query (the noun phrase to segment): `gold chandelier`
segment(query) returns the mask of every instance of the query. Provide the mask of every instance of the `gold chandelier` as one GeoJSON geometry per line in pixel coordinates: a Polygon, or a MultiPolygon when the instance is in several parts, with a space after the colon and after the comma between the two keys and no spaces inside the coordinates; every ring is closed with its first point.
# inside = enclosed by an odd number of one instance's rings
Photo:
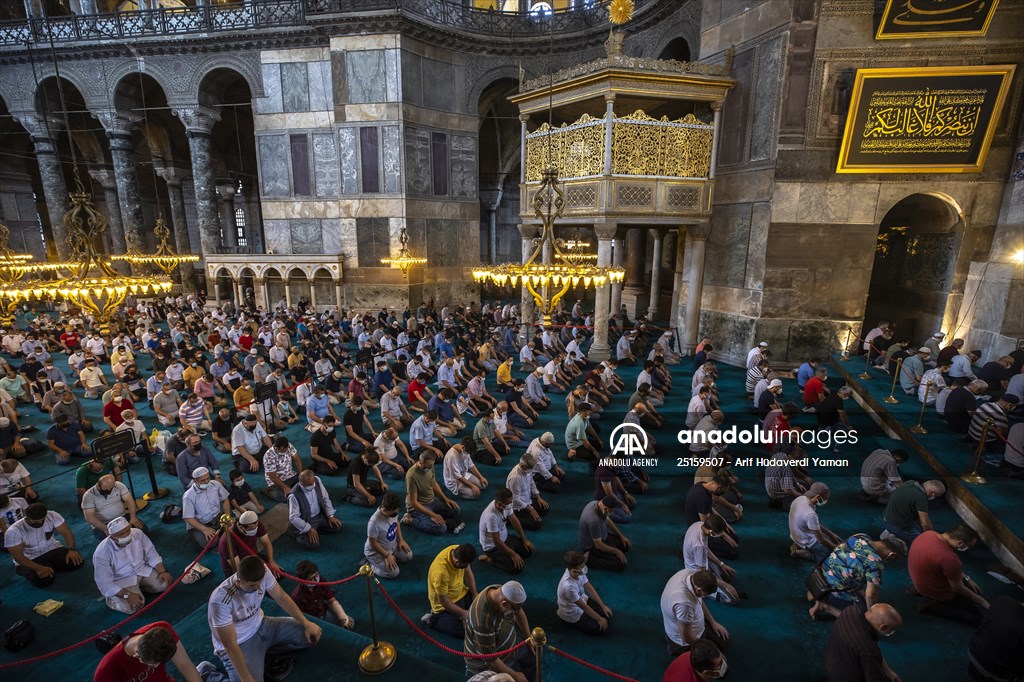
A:
{"type": "Polygon", "coordinates": [[[71,207],[62,219],[68,234],[67,240],[72,252],[72,262],[57,264],[54,269],[71,271],[68,275],[55,280],[16,281],[2,288],[4,298],[15,305],[21,302],[38,301],[66,301],[91,313],[97,318],[102,333],[109,333],[111,317],[129,294],[158,294],[170,291],[171,281],[167,275],[124,275],[115,271],[96,251],[95,244],[103,238],[108,226],[106,218],[95,209],[90,195],[84,190],[80,181],[76,178],[77,189],[69,195],[71,207]]]}
{"type": "Polygon", "coordinates": [[[405,226],[400,229],[399,239],[401,246],[397,257],[382,258],[381,263],[401,270],[403,275],[407,275],[410,268],[427,264],[427,259],[421,257],[413,256],[408,247],[409,238],[405,226]]]}
{"type": "Polygon", "coordinates": [[[54,272],[68,267],[67,263],[51,262],[33,262],[32,254],[23,254],[15,253],[9,246],[10,232],[7,226],[0,222],[0,323],[6,326],[12,324],[14,320],[14,311],[22,300],[12,290],[17,291],[19,282],[28,274],[33,273],[54,272]]]}
{"type": "MultiPolygon", "coordinates": [[[[552,167],[543,171],[541,184],[532,201],[534,211],[543,226],[540,237],[534,239],[535,249],[524,264],[508,263],[490,267],[482,267],[472,272],[476,282],[491,282],[503,287],[508,283],[515,287],[520,283],[527,288],[541,312],[545,325],[551,324],[551,317],[559,302],[571,287],[600,288],[610,283],[623,282],[625,273],[622,268],[596,266],[576,257],[579,250],[568,249],[566,241],[555,237],[555,222],[563,213],[565,204],[564,193],[558,182],[558,170],[552,167]],[[545,263],[544,254],[549,246],[552,254],[552,263],[545,263]]],[[[581,244],[577,234],[576,245],[581,244]]]]}
{"type": "Polygon", "coordinates": [[[110,259],[120,261],[126,261],[135,266],[150,265],[156,265],[167,277],[182,263],[194,263],[200,260],[198,256],[191,254],[178,254],[171,245],[169,239],[170,231],[161,215],[157,217],[153,233],[158,240],[157,250],[153,254],[142,253],[141,246],[131,239],[128,252],[122,255],[114,255],[110,259]]]}

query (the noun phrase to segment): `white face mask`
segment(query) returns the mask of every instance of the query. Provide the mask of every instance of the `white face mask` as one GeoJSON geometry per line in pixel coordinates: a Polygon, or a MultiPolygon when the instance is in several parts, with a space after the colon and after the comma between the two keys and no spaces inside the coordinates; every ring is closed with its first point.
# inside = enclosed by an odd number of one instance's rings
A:
{"type": "Polygon", "coordinates": [[[710,671],[708,676],[712,679],[716,679],[724,677],[726,675],[728,668],[728,664],[726,660],[723,660],[722,666],[716,671],[710,671]]]}
{"type": "Polygon", "coordinates": [[[126,547],[132,543],[133,539],[130,535],[124,538],[114,538],[117,545],[122,548],[126,547]]]}
{"type": "Polygon", "coordinates": [[[246,536],[254,536],[256,535],[258,531],[258,527],[256,528],[250,529],[246,529],[243,531],[246,536]]]}
{"type": "Polygon", "coordinates": [[[210,483],[195,483],[196,487],[200,490],[206,490],[210,487],[210,483]]]}

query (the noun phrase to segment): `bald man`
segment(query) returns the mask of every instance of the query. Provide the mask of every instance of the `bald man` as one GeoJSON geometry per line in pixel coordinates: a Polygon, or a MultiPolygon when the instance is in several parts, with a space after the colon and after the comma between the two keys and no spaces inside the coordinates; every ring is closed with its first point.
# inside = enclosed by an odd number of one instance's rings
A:
{"type": "Polygon", "coordinates": [[[901,615],[890,605],[879,602],[866,611],[853,604],[842,611],[831,631],[825,654],[825,665],[829,682],[865,682],[881,680],[899,682],[900,678],[888,665],[878,645],[878,638],[892,636],[902,625],[901,615]]]}

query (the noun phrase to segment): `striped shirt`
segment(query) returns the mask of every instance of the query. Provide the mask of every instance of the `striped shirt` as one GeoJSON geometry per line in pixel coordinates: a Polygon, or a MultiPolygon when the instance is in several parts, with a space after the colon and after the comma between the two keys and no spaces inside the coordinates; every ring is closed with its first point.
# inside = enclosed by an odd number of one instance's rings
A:
{"type": "Polygon", "coordinates": [[[825,654],[825,664],[829,680],[834,682],[879,681],[888,679],[885,673],[884,659],[878,644],[878,636],[870,623],[866,620],[864,612],[859,606],[852,606],[843,610],[836,622],[830,634],[825,654]]]}
{"type": "Polygon", "coordinates": [[[888,495],[902,483],[902,479],[899,473],[896,461],[888,450],[879,448],[873,451],[863,462],[860,477],[862,488],[865,493],[874,496],[888,495]]]}
{"type": "Polygon", "coordinates": [[[203,421],[206,404],[202,399],[194,403],[187,400],[180,405],[178,411],[179,417],[187,424],[191,426],[198,425],[203,421]]]}
{"type": "MultiPolygon", "coordinates": [[[[494,584],[482,589],[470,607],[465,629],[464,652],[474,654],[491,654],[513,647],[518,642],[515,613],[504,614],[501,609],[492,603],[488,595],[494,591],[501,589],[501,585],[494,584]]],[[[466,665],[469,672],[473,674],[490,669],[486,660],[474,659],[466,659],[466,665]]]]}
{"type": "Polygon", "coordinates": [[[756,366],[748,369],[746,373],[745,389],[748,394],[753,393],[754,389],[759,381],[764,378],[764,374],[760,368],[756,366]]]}
{"type": "Polygon", "coordinates": [[[986,435],[986,442],[997,440],[996,432],[1001,431],[1005,433],[1008,428],[1008,421],[1006,413],[997,402],[985,402],[978,406],[969,426],[968,434],[973,441],[979,442],[986,420],[991,419],[993,423],[986,435]]]}

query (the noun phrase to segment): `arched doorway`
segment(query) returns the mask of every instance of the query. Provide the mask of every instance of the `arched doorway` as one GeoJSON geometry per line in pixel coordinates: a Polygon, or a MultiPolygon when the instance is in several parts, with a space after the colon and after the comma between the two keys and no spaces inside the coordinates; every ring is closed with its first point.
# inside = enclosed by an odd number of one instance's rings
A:
{"type": "Polygon", "coordinates": [[[690,47],[686,39],[681,37],[677,37],[668,43],[659,55],[659,59],[672,60],[676,60],[682,62],[688,62],[691,57],[690,47]]]}
{"type": "Polygon", "coordinates": [[[895,324],[895,340],[906,339],[916,346],[933,333],[943,329],[945,323],[955,318],[961,297],[951,295],[958,272],[965,266],[960,262],[965,225],[962,213],[955,201],[943,194],[921,193],[908,196],[895,204],[880,221],[863,329],[870,329],[882,318],[895,324]]]}

